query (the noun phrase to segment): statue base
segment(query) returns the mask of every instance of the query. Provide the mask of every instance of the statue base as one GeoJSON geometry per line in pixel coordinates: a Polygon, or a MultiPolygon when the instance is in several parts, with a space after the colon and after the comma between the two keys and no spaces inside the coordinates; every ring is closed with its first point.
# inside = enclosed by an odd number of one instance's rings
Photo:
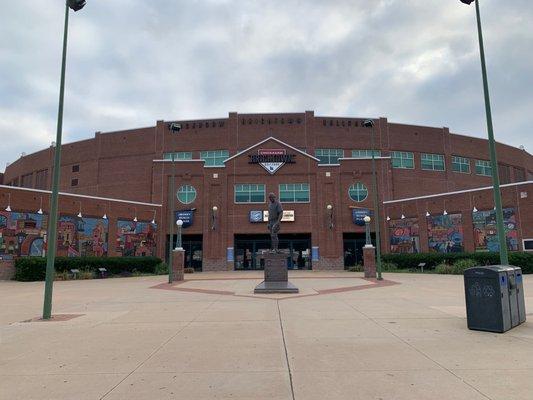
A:
{"type": "Polygon", "coordinates": [[[264,252],[260,257],[264,259],[264,263],[265,267],[264,272],[264,281],[255,287],[254,293],[258,294],[273,293],[298,293],[299,289],[290,282],[288,280],[288,275],[287,260],[288,254],[282,252],[278,253],[264,252]]]}

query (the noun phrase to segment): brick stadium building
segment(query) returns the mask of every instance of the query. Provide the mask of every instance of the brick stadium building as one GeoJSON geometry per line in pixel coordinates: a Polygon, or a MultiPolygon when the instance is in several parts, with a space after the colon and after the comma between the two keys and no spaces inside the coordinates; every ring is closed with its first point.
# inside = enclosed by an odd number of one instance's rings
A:
{"type": "MultiPolygon", "coordinates": [[[[374,128],[363,127],[360,118],[319,117],[308,111],[294,114],[229,114],[228,118],[190,121],[157,121],[156,126],[106,133],[96,132],[94,138],[63,145],[62,156],[59,241],[59,253],[66,255],[155,255],[164,258],[168,247],[171,203],[185,223],[183,243],[187,253],[187,265],[200,270],[234,270],[262,268],[256,253],[270,245],[264,216],[269,191],[278,194],[286,211],[279,246],[290,249],[290,268],[339,269],[361,262],[361,249],[365,241],[361,217],[373,210],[372,193],[371,134],[375,134],[379,202],[381,206],[383,252],[440,252],[497,250],[488,148],[487,140],[449,133],[449,129],[389,123],[385,118],[376,119],[374,128]],[[172,176],[176,190],[170,194],[172,176]]],[[[30,155],[25,155],[7,167],[0,184],[0,258],[44,254],[48,199],[52,173],[54,146],[30,155]]],[[[533,156],[521,149],[497,144],[508,247],[513,250],[533,250],[533,156]]]]}

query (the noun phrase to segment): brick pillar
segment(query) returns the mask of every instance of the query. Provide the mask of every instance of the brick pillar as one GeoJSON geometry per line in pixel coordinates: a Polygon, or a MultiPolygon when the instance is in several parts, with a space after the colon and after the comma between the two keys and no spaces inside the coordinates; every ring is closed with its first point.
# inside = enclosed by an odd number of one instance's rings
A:
{"type": "Polygon", "coordinates": [[[375,247],[371,245],[366,245],[363,247],[364,277],[367,278],[376,278],[376,262],[375,247]]]}
{"type": "Polygon", "coordinates": [[[185,250],[181,249],[175,249],[172,253],[172,281],[184,281],[184,274],[185,254],[185,250]]]}

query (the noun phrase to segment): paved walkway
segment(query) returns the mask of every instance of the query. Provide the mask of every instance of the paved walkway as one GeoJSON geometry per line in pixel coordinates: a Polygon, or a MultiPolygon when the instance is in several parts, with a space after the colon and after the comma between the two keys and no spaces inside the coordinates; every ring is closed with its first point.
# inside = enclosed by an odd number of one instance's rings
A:
{"type": "Polygon", "coordinates": [[[256,298],[249,296],[260,279],[260,273],[208,273],[185,276],[196,279],[169,290],[153,288],[165,283],[165,277],[153,277],[57,282],[54,287],[54,314],[84,315],[58,322],[21,322],[41,315],[43,283],[0,282],[0,399],[219,399],[318,400],[363,399],[420,400],[532,399],[533,388],[533,276],[525,276],[529,322],[505,334],[474,332],[466,329],[462,277],[408,274],[385,274],[396,285],[378,286],[362,279],[360,274],[346,273],[294,272],[289,277],[307,296],[286,298],[256,298]]]}

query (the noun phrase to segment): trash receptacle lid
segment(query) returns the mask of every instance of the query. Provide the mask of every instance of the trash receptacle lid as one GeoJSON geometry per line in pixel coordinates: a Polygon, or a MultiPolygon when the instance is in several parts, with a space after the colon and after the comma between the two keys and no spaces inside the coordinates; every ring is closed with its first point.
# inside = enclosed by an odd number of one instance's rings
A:
{"type": "Polygon", "coordinates": [[[502,272],[510,272],[514,271],[514,267],[507,266],[503,265],[492,265],[488,266],[482,266],[469,268],[464,271],[464,276],[467,277],[493,276],[494,276],[502,272]]]}

